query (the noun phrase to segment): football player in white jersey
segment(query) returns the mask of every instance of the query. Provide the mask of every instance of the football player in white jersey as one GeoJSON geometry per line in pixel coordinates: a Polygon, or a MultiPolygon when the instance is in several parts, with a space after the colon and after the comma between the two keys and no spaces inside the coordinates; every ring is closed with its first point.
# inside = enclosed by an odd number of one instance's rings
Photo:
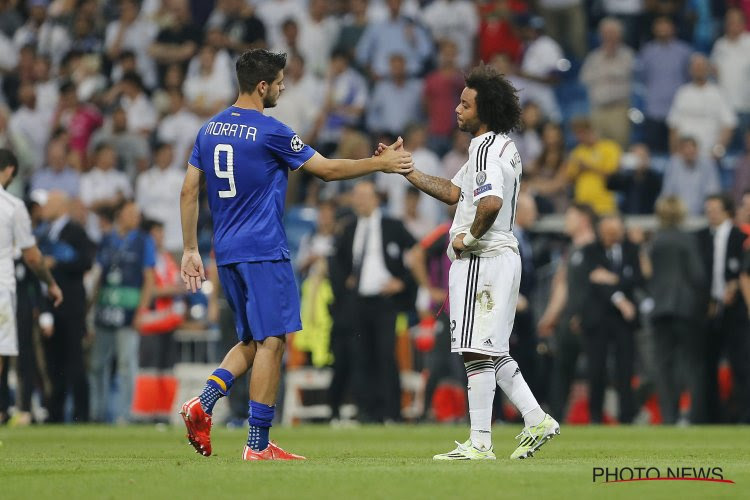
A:
{"type": "Polygon", "coordinates": [[[496,383],[524,417],[524,429],[517,437],[520,441],[511,458],[529,458],[548,440],[559,432],[559,424],[541,409],[509,351],[509,339],[514,322],[521,274],[521,263],[517,241],[512,231],[522,172],[521,160],[515,145],[507,134],[518,126],[521,112],[516,89],[491,66],[476,67],[468,76],[456,112],[459,129],[472,135],[468,160],[452,180],[427,175],[416,168],[405,177],[418,189],[450,205],[458,204],[450,233],[452,244],[447,250],[452,262],[449,277],[449,296],[452,351],[462,354],[467,373],[471,430],[470,438],[451,452],[434,456],[439,460],[495,459],[491,438],[492,405],[496,383]]]}
{"type": "Polygon", "coordinates": [[[18,344],[15,307],[16,299],[16,289],[14,263],[14,252],[19,249],[24,260],[42,282],[47,285],[48,295],[56,307],[63,301],[62,293],[46,265],[31,230],[30,218],[23,201],[12,195],[5,190],[14,178],[18,169],[18,162],[12,152],[6,149],[0,149],[0,370],[5,356],[18,356],[18,344]]]}

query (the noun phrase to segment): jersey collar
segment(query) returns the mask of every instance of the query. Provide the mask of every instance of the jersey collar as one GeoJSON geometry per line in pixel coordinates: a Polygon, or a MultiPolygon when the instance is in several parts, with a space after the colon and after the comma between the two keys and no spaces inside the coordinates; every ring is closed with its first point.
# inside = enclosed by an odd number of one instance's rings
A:
{"type": "Polygon", "coordinates": [[[472,152],[488,137],[496,135],[494,132],[490,131],[473,138],[471,140],[469,148],[469,151],[472,152]]]}

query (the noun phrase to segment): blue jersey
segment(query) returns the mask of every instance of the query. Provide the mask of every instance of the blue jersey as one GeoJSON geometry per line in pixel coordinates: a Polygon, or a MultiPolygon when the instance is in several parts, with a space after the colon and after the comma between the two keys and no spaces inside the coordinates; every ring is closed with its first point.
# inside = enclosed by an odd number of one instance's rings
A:
{"type": "Polygon", "coordinates": [[[205,173],[209,205],[212,213],[215,255],[218,266],[234,263],[284,260],[289,259],[289,251],[282,220],[289,170],[296,170],[314,155],[315,151],[304,143],[290,128],[273,118],[256,111],[232,106],[210,119],[199,131],[189,163],[205,173]]]}

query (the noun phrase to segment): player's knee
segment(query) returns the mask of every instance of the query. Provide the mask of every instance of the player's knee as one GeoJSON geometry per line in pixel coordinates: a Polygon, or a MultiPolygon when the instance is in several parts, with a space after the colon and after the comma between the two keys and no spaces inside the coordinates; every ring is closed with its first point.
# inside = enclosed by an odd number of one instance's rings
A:
{"type": "Polygon", "coordinates": [[[286,343],[285,337],[269,337],[257,343],[257,346],[259,350],[261,349],[267,352],[281,354],[284,352],[286,343]]]}

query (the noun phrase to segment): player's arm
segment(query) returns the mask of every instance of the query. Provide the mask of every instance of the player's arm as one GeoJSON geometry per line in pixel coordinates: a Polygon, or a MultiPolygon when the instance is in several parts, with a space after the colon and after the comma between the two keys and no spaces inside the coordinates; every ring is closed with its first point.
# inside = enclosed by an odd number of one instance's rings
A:
{"type": "Polygon", "coordinates": [[[46,284],[48,288],[48,297],[52,300],[55,307],[59,306],[63,300],[63,294],[53,277],[44,259],[42,254],[37,245],[22,249],[22,257],[24,261],[35,274],[39,280],[46,284]]]}
{"type": "Polygon", "coordinates": [[[457,235],[452,244],[457,256],[474,244],[478,240],[490,229],[497,217],[502,206],[503,200],[497,196],[492,195],[484,197],[479,201],[474,220],[470,229],[469,234],[461,233],[457,235]]]}
{"type": "Polygon", "coordinates": [[[198,198],[202,173],[199,169],[189,164],[183,184],[180,196],[180,207],[184,249],[181,270],[181,274],[187,290],[194,292],[200,289],[202,280],[205,280],[205,273],[198,249],[197,232],[198,210],[198,198]]]}
{"type": "Polygon", "coordinates": [[[382,154],[368,158],[356,160],[346,159],[330,159],[316,153],[301,167],[311,174],[325,181],[343,180],[355,178],[378,172],[406,174],[412,171],[413,167],[411,154],[403,150],[395,151],[394,146],[399,143],[400,139],[393,145],[389,146],[382,154]]]}
{"type": "Polygon", "coordinates": [[[415,187],[421,191],[449,205],[454,205],[459,201],[461,192],[460,188],[447,179],[426,174],[420,171],[415,168],[411,173],[405,175],[406,179],[415,187]]]}

